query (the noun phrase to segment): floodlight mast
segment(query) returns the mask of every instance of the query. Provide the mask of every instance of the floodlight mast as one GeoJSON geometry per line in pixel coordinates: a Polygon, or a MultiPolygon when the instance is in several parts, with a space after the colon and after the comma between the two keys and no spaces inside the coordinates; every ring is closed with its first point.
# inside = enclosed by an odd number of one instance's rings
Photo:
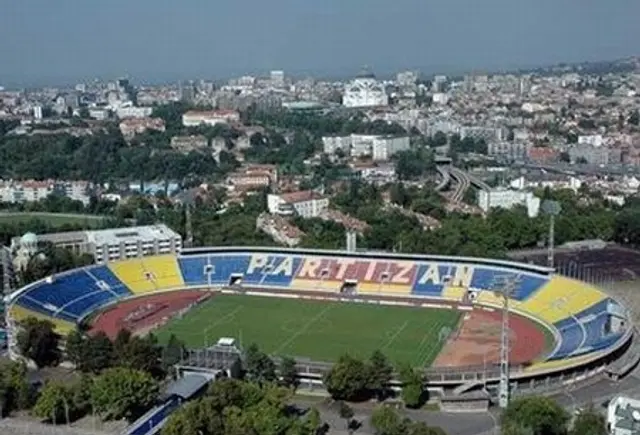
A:
{"type": "Polygon", "coordinates": [[[549,227],[548,246],[547,257],[548,267],[554,268],[554,261],[555,227],[555,217],[559,214],[561,210],[561,204],[557,201],[549,200],[545,200],[542,205],[542,209],[545,214],[549,215],[550,219],[549,227]]]}
{"type": "Polygon", "coordinates": [[[493,291],[496,296],[501,297],[503,302],[502,311],[501,341],[500,352],[500,372],[499,395],[499,407],[505,409],[509,403],[510,387],[509,368],[510,370],[509,357],[510,344],[509,339],[509,300],[515,291],[520,281],[520,275],[515,276],[498,277],[493,287],[493,291]]]}

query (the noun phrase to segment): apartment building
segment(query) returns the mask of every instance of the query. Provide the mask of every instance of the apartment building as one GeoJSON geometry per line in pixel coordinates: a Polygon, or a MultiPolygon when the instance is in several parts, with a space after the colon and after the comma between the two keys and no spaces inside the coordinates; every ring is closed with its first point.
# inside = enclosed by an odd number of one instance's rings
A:
{"type": "Polygon", "coordinates": [[[35,202],[40,201],[55,193],[65,196],[73,200],[81,201],[83,204],[88,205],[90,200],[89,190],[91,185],[86,181],[42,180],[44,181],[32,180],[17,181],[15,180],[0,180],[0,202],[14,203],[35,202]]]}
{"type": "Polygon", "coordinates": [[[209,143],[206,137],[202,135],[191,135],[187,136],[175,136],[171,138],[171,142],[170,144],[173,149],[186,153],[191,151],[208,147],[209,143]]]}
{"type": "Polygon", "coordinates": [[[408,136],[392,136],[370,135],[362,135],[352,134],[351,136],[337,137],[323,137],[323,149],[326,154],[333,155],[340,149],[344,154],[356,157],[370,156],[375,161],[388,161],[396,152],[410,149],[410,141],[408,136]]]}
{"type": "Polygon", "coordinates": [[[182,121],[184,127],[194,127],[202,125],[214,126],[218,124],[228,124],[240,122],[240,115],[238,111],[234,110],[216,110],[212,111],[189,111],[183,114],[182,121]]]}
{"type": "Polygon", "coordinates": [[[292,247],[299,245],[303,236],[306,234],[292,224],[285,218],[281,216],[266,213],[262,213],[257,219],[256,225],[258,229],[264,232],[273,238],[277,242],[287,246],[292,247]]]}
{"type": "Polygon", "coordinates": [[[503,141],[499,142],[488,142],[487,147],[489,156],[497,157],[509,160],[516,160],[523,161],[527,155],[528,146],[524,143],[520,142],[514,142],[503,141]]]}
{"type": "MultiPolygon", "coordinates": [[[[66,248],[71,250],[78,254],[89,254],[93,256],[97,264],[124,259],[163,254],[178,253],[182,250],[182,236],[163,224],[158,225],[131,227],[124,228],[54,233],[35,236],[35,243],[51,243],[55,246],[66,248]]],[[[25,247],[20,245],[25,238],[17,237],[12,240],[12,250],[19,251],[25,247]]]]}
{"type": "Polygon", "coordinates": [[[478,191],[478,205],[484,212],[488,212],[491,208],[502,208],[509,209],[519,205],[527,207],[529,217],[534,217],[538,215],[540,206],[540,199],[536,197],[533,193],[506,189],[493,189],[489,191],[481,190],[478,191]]]}
{"type": "Polygon", "coordinates": [[[267,205],[270,214],[290,216],[296,214],[304,218],[310,218],[317,217],[329,207],[329,199],[317,192],[309,190],[282,194],[269,194],[267,197],[267,205]]]}
{"type": "Polygon", "coordinates": [[[163,120],[159,118],[130,118],[124,120],[119,124],[119,128],[122,134],[125,139],[132,139],[137,134],[141,134],[149,130],[153,130],[163,132],[165,131],[165,124],[163,120]]]}

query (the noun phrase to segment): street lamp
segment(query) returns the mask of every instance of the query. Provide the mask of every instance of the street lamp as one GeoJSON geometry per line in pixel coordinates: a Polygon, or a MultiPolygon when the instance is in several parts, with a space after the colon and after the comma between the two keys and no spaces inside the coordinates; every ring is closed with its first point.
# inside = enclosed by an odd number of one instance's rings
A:
{"type": "Polygon", "coordinates": [[[555,218],[561,211],[561,204],[557,201],[549,200],[545,200],[542,204],[542,212],[550,216],[549,234],[548,245],[548,255],[547,259],[549,268],[554,268],[554,244],[555,218]]]}

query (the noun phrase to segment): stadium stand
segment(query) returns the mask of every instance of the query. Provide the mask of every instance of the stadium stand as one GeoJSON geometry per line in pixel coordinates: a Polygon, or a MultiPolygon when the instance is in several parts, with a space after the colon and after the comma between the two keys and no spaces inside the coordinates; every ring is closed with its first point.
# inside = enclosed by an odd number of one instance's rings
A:
{"type": "Polygon", "coordinates": [[[52,277],[50,281],[44,281],[37,284],[26,294],[20,296],[20,301],[23,306],[37,312],[66,320],[72,322],[76,321],[89,311],[117,299],[118,295],[103,281],[97,281],[85,268],[73,272],[52,277]]]}
{"type": "Polygon", "coordinates": [[[241,284],[247,287],[272,287],[280,289],[303,290],[342,291],[345,284],[351,283],[355,292],[374,295],[389,294],[494,306],[500,306],[503,300],[491,290],[501,279],[518,278],[518,283],[510,301],[510,308],[538,320],[553,331],[558,343],[544,361],[533,364],[533,370],[552,369],[613,347],[629,331],[624,308],[595,288],[583,282],[553,274],[544,268],[496,261],[495,267],[483,259],[428,258],[390,257],[361,254],[350,255],[294,250],[286,252],[264,248],[245,251],[241,248],[213,248],[176,257],[171,255],[139,258],[74,270],[28,286],[13,294],[8,306],[12,317],[17,321],[30,317],[45,318],[53,321],[60,333],[67,333],[86,315],[123,298],[164,290],[192,287],[222,287],[241,284]]]}
{"type": "Polygon", "coordinates": [[[178,263],[175,257],[171,255],[162,255],[162,256],[138,258],[115,262],[109,265],[111,270],[130,290],[133,294],[143,294],[159,290],[184,287],[185,283],[182,277],[178,263]]]}
{"type": "Polygon", "coordinates": [[[570,317],[574,313],[578,313],[587,308],[601,301],[605,298],[604,294],[584,283],[579,281],[559,276],[554,276],[547,284],[520,305],[520,309],[536,316],[548,323],[553,324],[563,319],[570,317]]]}
{"type": "Polygon", "coordinates": [[[62,334],[66,334],[75,329],[75,323],[69,322],[58,318],[54,318],[25,308],[22,306],[17,304],[13,304],[10,309],[10,315],[13,319],[13,320],[18,322],[31,317],[41,320],[47,320],[53,323],[56,329],[56,331],[62,334]]]}

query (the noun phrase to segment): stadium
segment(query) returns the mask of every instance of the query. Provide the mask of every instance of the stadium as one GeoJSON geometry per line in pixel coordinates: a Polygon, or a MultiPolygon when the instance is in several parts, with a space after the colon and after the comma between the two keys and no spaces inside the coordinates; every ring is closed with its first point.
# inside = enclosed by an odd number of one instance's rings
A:
{"type": "MultiPolygon", "coordinates": [[[[232,337],[241,344],[256,343],[273,357],[290,356],[296,358],[301,376],[319,380],[330,364],[345,353],[364,358],[379,349],[393,362],[409,363],[425,370],[430,386],[458,394],[482,388],[495,389],[500,377],[501,330],[505,295],[508,299],[510,377],[514,391],[557,385],[556,381],[571,382],[604,372],[616,376],[625,370],[625,353],[631,344],[634,330],[627,308],[591,284],[556,274],[554,270],[537,265],[491,259],[312,250],[236,247],[185,249],[181,254],[143,257],[77,269],[41,280],[18,290],[6,298],[9,352],[17,358],[15,338],[18,322],[28,317],[49,319],[63,335],[79,325],[114,336],[123,327],[140,334],[153,330],[162,340],[175,333],[194,353],[207,349],[222,337],[232,337]]],[[[190,360],[189,365],[208,365],[190,360]]]]}

